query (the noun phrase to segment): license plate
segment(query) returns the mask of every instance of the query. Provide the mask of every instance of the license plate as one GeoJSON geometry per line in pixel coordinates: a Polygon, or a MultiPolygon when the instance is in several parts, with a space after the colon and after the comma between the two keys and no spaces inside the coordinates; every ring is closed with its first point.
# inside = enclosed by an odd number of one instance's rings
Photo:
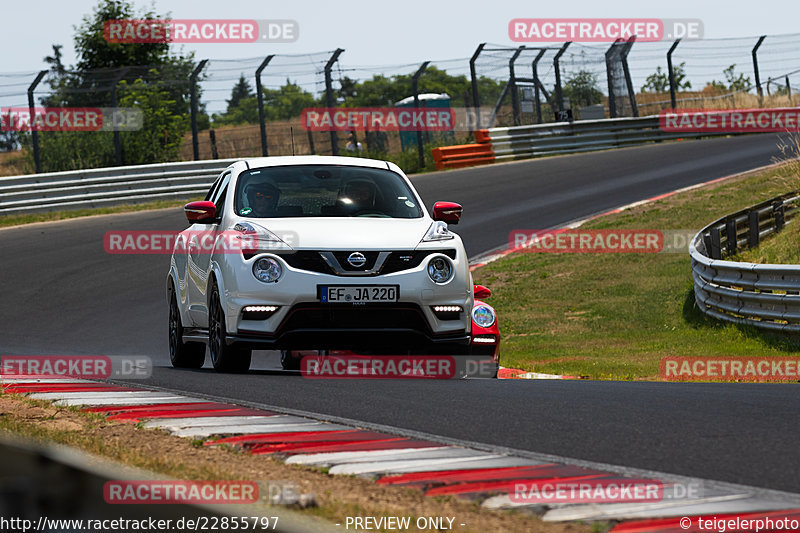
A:
{"type": "Polygon", "coordinates": [[[319,286],[319,297],[321,302],[326,303],[361,303],[384,302],[397,302],[398,296],[398,285],[364,285],[360,286],[319,286]]]}

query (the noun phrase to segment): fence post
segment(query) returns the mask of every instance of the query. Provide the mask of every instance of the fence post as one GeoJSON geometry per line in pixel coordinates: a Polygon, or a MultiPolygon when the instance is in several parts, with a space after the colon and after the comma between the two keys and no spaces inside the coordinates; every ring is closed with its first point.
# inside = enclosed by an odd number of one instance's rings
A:
{"type": "Polygon", "coordinates": [[[672,55],[674,51],[677,47],[681,40],[682,39],[676,39],[667,53],[667,60],[668,72],[670,88],[670,95],[671,107],[673,110],[676,109],[676,90],[677,90],[673,67],[672,60],[672,55]]]}
{"type": "Polygon", "coordinates": [[[554,57],[554,62],[555,80],[556,84],[555,89],[556,102],[558,107],[558,111],[563,111],[563,96],[562,92],[560,71],[559,64],[559,60],[571,42],[567,41],[559,50],[554,57]]]}
{"type": "Polygon", "coordinates": [[[635,117],[639,117],[638,107],[636,102],[635,93],[633,86],[627,59],[628,54],[634,43],[637,36],[633,35],[623,47],[621,54],[621,58],[627,89],[633,116],[635,117]]]}
{"type": "MultiPolygon", "coordinates": [[[[117,94],[116,89],[117,85],[122,79],[129,69],[129,67],[123,67],[119,75],[114,78],[112,82],[111,95],[111,99],[112,113],[116,114],[117,102],[117,94]]],[[[115,148],[115,161],[118,166],[122,166],[122,155],[120,133],[115,126],[114,128],[113,133],[113,140],[115,148]]]]}
{"type": "Polygon", "coordinates": [[[215,131],[213,128],[209,130],[209,136],[212,158],[213,160],[219,159],[215,133],[215,131]]]}
{"type": "MultiPolygon", "coordinates": [[[[415,112],[418,112],[419,104],[418,81],[419,77],[422,75],[429,65],[430,61],[424,61],[412,77],[412,89],[414,101],[415,112]]],[[[420,170],[424,169],[425,165],[423,140],[421,131],[417,130],[416,134],[418,151],[418,158],[420,170]]]]}
{"type": "Polygon", "coordinates": [[[753,210],[748,213],[748,245],[750,248],[754,248],[758,247],[759,243],[759,214],[757,210],[753,210]]]}
{"type": "Polygon", "coordinates": [[[472,105],[476,118],[476,129],[481,129],[480,114],[480,106],[478,82],[477,77],[475,64],[478,57],[487,43],[481,43],[472,56],[469,63],[470,67],[471,84],[473,107],[472,105]]]}
{"type": "Polygon", "coordinates": [[[539,50],[539,52],[532,63],[532,72],[534,83],[534,97],[537,120],[537,124],[542,124],[542,118],[540,98],[540,88],[541,82],[538,77],[538,63],[547,50],[546,48],[539,50]]]}
{"type": "Polygon", "coordinates": [[[257,99],[259,120],[262,156],[267,157],[268,152],[265,117],[263,106],[263,99],[261,78],[261,74],[264,69],[275,56],[276,55],[268,55],[262,62],[255,72],[255,78],[257,95],[257,99]]]}
{"type": "Polygon", "coordinates": [[[513,120],[514,126],[519,126],[521,121],[519,98],[516,82],[514,64],[516,60],[525,48],[524,44],[517,49],[509,61],[509,80],[508,85],[511,92],[511,96],[513,120]]]}
{"type": "Polygon", "coordinates": [[[762,43],[766,37],[766,35],[761,35],[756,44],[752,50],[752,56],[755,78],[756,85],[759,98],[759,105],[763,105],[763,92],[760,81],[760,75],[758,65],[757,56],[757,52],[762,43]]]}
{"type": "Polygon", "coordinates": [[[197,106],[196,83],[197,77],[207,63],[208,59],[203,59],[193,71],[190,77],[191,120],[193,155],[194,160],[199,160],[199,148],[197,122],[197,106]]]}
{"type": "Polygon", "coordinates": [[[616,102],[614,86],[614,76],[612,73],[611,56],[615,51],[615,47],[619,41],[618,38],[608,49],[605,53],[605,57],[607,77],[608,91],[609,118],[616,118],[617,116],[616,102]]]}
{"type": "MultiPolygon", "coordinates": [[[[329,109],[335,107],[335,101],[333,95],[331,72],[333,64],[337,61],[341,53],[345,50],[338,47],[333,53],[331,57],[326,64],[324,70],[326,93],[326,104],[329,109]]],[[[338,140],[336,131],[332,129],[330,132],[331,147],[332,155],[337,156],[338,154],[338,140]]]]}
{"type": "Polygon", "coordinates": [[[27,91],[29,111],[32,136],[35,169],[36,174],[41,172],[41,161],[39,141],[38,131],[33,125],[35,113],[34,96],[35,89],[38,85],[43,77],[47,74],[48,70],[43,70],[38,73],[35,79],[29,87],[27,91]]]}
{"type": "Polygon", "coordinates": [[[793,105],[792,100],[792,91],[790,83],[789,76],[787,75],[786,74],[785,79],[786,87],[790,106],[793,105]]]}

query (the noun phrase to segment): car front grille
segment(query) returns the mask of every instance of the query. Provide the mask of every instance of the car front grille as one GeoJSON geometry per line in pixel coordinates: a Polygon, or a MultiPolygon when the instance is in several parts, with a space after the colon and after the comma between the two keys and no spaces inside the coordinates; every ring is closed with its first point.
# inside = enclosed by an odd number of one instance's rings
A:
{"type": "MultiPolygon", "coordinates": [[[[456,249],[441,249],[439,250],[420,250],[392,251],[378,272],[371,274],[365,274],[366,277],[399,272],[418,267],[430,254],[441,253],[452,259],[456,259],[456,249]]],[[[325,274],[337,274],[323,258],[320,251],[303,250],[292,253],[283,253],[277,254],[292,267],[301,270],[325,274]]],[[[366,257],[366,263],[362,266],[357,268],[347,263],[347,257],[356,250],[352,251],[338,251],[332,252],[344,270],[350,272],[356,272],[369,270],[373,268],[377,259],[379,252],[375,251],[360,252],[366,257]]],[[[244,254],[245,259],[251,258],[254,254],[244,254]]]]}

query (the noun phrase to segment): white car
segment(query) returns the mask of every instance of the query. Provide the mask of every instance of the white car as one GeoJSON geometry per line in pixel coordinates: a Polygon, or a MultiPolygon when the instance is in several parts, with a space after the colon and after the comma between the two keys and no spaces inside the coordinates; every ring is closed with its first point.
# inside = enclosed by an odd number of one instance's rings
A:
{"type": "MultiPolygon", "coordinates": [[[[462,239],[447,228],[461,219],[461,205],[447,202],[436,203],[430,216],[407,176],[392,162],[349,157],[300,156],[249,159],[235,162],[222,172],[203,201],[186,204],[185,213],[192,226],[177,236],[167,280],[170,359],[175,367],[201,368],[207,342],[215,370],[241,372],[249,370],[252,349],[303,350],[352,350],[360,353],[402,355],[410,354],[469,355],[474,288],[462,239]]],[[[282,357],[285,366],[295,364],[291,358],[282,357]]]]}

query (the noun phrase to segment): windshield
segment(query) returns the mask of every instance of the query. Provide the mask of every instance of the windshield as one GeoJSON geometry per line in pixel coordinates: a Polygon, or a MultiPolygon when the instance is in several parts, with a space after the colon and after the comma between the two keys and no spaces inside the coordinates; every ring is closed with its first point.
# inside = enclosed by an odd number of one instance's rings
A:
{"type": "Polygon", "coordinates": [[[318,165],[298,165],[252,169],[241,174],[237,183],[234,207],[236,213],[241,216],[255,218],[324,217],[420,218],[423,214],[415,196],[401,176],[389,170],[352,166],[318,165]]]}

